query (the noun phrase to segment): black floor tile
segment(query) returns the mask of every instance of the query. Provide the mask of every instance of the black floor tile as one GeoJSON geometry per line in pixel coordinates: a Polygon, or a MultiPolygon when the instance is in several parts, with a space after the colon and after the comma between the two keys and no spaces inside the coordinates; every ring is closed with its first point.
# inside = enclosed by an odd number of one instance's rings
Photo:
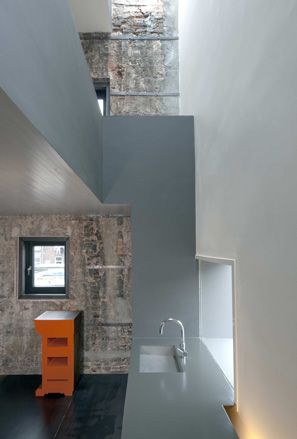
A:
{"type": "Polygon", "coordinates": [[[36,398],[34,393],[41,380],[40,376],[7,376],[0,379],[0,439],[49,439],[53,437],[60,425],[64,415],[70,405],[71,401],[70,397],[66,397],[51,398],[47,397],[41,398],[36,398]]]}
{"type": "Polygon", "coordinates": [[[127,375],[86,375],[82,377],[76,392],[71,406],[67,413],[56,439],[65,439],[76,438],[87,439],[91,438],[98,439],[120,439],[121,435],[122,422],[127,380],[127,375]]]}
{"type": "Polygon", "coordinates": [[[40,376],[0,376],[0,439],[61,439],[66,438],[89,439],[120,439],[127,379],[127,375],[87,375],[82,377],[73,397],[66,397],[58,395],[52,395],[42,398],[35,398],[35,390],[41,382],[40,376]]]}

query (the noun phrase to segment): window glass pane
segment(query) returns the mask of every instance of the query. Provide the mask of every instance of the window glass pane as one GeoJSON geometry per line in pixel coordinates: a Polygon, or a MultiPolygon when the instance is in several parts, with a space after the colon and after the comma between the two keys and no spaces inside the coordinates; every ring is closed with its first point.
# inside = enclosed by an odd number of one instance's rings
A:
{"type": "Polygon", "coordinates": [[[44,245],[46,246],[33,246],[34,271],[33,276],[33,287],[65,287],[65,246],[44,245]]]}
{"type": "Polygon", "coordinates": [[[98,99],[98,104],[102,115],[104,115],[104,100],[102,99],[98,99]]]}

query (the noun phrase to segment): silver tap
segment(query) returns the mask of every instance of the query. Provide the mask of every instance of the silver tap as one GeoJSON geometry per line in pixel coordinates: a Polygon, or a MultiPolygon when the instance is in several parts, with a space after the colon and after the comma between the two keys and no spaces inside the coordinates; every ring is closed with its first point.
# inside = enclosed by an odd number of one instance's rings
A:
{"type": "Polygon", "coordinates": [[[186,357],[187,355],[187,353],[185,343],[185,334],[184,327],[181,321],[170,317],[165,320],[162,321],[160,325],[159,332],[160,335],[163,335],[163,331],[166,323],[170,321],[171,322],[173,322],[179,325],[181,329],[181,333],[182,341],[179,346],[179,348],[176,348],[178,352],[183,356],[181,357],[186,357]]]}

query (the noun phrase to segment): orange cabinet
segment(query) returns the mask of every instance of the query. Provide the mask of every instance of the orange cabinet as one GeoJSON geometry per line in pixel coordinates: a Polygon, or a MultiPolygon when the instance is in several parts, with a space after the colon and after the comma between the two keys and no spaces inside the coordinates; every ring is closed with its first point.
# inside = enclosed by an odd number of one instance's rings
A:
{"type": "Polygon", "coordinates": [[[77,381],[79,377],[79,365],[80,361],[79,346],[81,319],[81,312],[59,311],[46,311],[35,319],[35,326],[37,333],[42,336],[42,384],[36,391],[36,396],[43,396],[49,393],[61,393],[65,395],[72,395],[77,381]]]}

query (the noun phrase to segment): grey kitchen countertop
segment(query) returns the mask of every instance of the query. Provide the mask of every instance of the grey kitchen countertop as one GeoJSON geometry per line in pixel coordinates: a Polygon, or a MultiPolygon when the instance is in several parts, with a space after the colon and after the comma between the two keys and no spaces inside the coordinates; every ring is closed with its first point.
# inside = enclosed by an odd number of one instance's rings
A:
{"type": "Polygon", "coordinates": [[[236,434],[224,410],[223,405],[232,405],[234,401],[233,391],[220,369],[204,345],[199,338],[186,338],[186,346],[188,353],[186,363],[185,372],[181,373],[174,372],[168,373],[139,373],[139,357],[141,345],[179,345],[179,338],[156,337],[154,338],[134,338],[132,348],[124,413],[122,439],[238,439],[236,434]]]}

